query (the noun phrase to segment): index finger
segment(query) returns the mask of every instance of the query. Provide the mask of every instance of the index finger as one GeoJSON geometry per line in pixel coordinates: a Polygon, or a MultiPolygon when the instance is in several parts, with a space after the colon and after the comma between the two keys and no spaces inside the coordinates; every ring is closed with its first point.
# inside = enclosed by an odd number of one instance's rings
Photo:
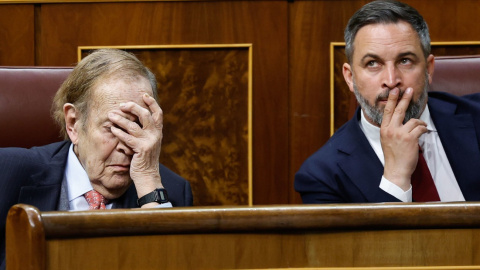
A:
{"type": "Polygon", "coordinates": [[[143,96],[143,100],[150,110],[152,114],[153,119],[156,121],[157,121],[162,118],[163,112],[159,105],[154,98],[146,93],[143,96]]]}
{"type": "Polygon", "coordinates": [[[399,96],[399,90],[400,89],[396,88],[390,91],[388,96],[387,103],[385,106],[383,114],[382,122],[381,126],[384,127],[389,125],[393,114],[397,105],[397,101],[399,96]]]}
{"type": "Polygon", "coordinates": [[[409,86],[405,91],[402,97],[398,102],[393,112],[392,116],[391,123],[397,124],[397,126],[402,126],[405,118],[405,114],[412,99],[413,95],[413,89],[409,86]]]}

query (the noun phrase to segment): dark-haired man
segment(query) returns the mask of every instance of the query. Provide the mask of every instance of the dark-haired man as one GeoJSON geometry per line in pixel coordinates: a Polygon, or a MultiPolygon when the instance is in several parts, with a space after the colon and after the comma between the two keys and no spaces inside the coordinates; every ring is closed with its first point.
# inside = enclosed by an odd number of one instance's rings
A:
{"type": "Polygon", "coordinates": [[[343,65],[343,74],[351,92],[355,94],[360,107],[353,118],[338,130],[324,146],[305,161],[295,177],[295,188],[301,195],[304,203],[311,203],[448,201],[480,200],[480,95],[473,95],[460,98],[444,93],[427,93],[434,69],[434,57],[430,53],[430,39],[427,25],[423,18],[414,8],[398,1],[374,1],[365,5],[352,16],[345,30],[346,54],[348,62],[343,65]]]}

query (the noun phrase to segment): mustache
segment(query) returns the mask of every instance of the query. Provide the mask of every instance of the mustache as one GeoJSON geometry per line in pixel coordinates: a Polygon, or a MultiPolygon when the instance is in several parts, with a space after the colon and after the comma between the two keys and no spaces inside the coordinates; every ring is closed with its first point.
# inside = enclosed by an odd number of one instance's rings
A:
{"type": "MultiPolygon", "coordinates": [[[[376,103],[383,100],[387,100],[390,92],[391,91],[394,89],[388,89],[386,90],[378,95],[377,95],[376,99],[376,103]]],[[[402,90],[403,89],[399,89],[399,95],[398,100],[400,100],[404,94],[406,89],[402,90]]]]}

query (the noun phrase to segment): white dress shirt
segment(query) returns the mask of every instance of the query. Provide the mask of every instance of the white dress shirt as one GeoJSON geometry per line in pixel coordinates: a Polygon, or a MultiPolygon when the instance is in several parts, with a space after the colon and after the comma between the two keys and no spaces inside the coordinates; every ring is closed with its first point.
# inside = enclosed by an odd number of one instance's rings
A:
{"type": "MultiPolygon", "coordinates": [[[[420,118],[423,121],[427,124],[427,133],[422,134],[419,139],[419,144],[423,151],[423,154],[437,189],[441,202],[456,201],[465,201],[464,197],[461,191],[454,175],[434,124],[431,118],[427,104],[420,118]]],[[[360,127],[366,136],[369,142],[382,164],[385,165],[385,161],[380,139],[380,128],[373,125],[367,121],[362,110],[361,113],[360,127]]],[[[410,184],[410,189],[405,191],[382,176],[380,184],[380,188],[404,202],[412,202],[412,187],[410,184]]]]}
{"type": "MultiPolygon", "coordinates": [[[[67,190],[70,210],[89,210],[89,206],[83,194],[93,189],[93,188],[86,172],[77,157],[73,151],[73,144],[71,144],[69,150],[65,172],[65,178],[67,185],[67,190]]],[[[168,202],[167,203],[159,204],[156,208],[165,208],[172,207],[172,203],[168,202]]],[[[114,203],[110,203],[106,205],[106,209],[111,209],[113,204],[114,203]]]]}

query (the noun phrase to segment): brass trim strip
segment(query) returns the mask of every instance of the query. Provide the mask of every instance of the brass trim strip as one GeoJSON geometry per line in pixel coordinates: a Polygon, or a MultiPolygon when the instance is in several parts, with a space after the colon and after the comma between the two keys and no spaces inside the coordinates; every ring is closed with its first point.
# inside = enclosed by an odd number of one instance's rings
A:
{"type": "Polygon", "coordinates": [[[248,205],[253,207],[253,44],[245,44],[241,46],[245,46],[249,48],[248,56],[249,54],[248,81],[249,79],[248,88],[248,198],[248,205]]]}

